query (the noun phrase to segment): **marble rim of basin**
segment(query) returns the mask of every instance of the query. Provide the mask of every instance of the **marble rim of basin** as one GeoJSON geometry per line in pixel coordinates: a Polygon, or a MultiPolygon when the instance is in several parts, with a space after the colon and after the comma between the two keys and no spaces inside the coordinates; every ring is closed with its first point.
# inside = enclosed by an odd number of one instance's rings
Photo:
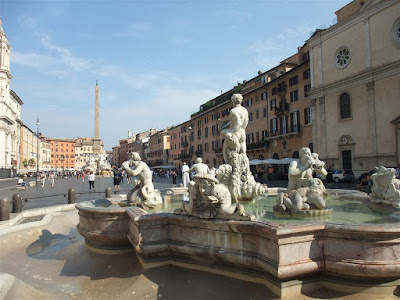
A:
{"type": "Polygon", "coordinates": [[[85,242],[89,250],[95,252],[113,254],[118,254],[122,252],[129,252],[133,250],[127,237],[129,219],[126,213],[126,207],[122,207],[118,205],[117,201],[111,201],[107,199],[99,199],[97,200],[86,201],[76,204],[79,216],[79,223],[77,227],[78,232],[85,238],[85,242]]]}
{"type": "Polygon", "coordinates": [[[333,275],[337,277],[350,277],[362,280],[392,280],[400,277],[400,227],[398,223],[390,224],[341,224],[333,223],[311,224],[295,224],[287,225],[256,221],[240,221],[208,220],[169,213],[149,214],[137,208],[130,208],[126,211],[130,218],[128,237],[141,260],[145,262],[174,260],[214,267],[227,267],[269,274],[278,280],[283,281],[318,274],[333,275]]]}

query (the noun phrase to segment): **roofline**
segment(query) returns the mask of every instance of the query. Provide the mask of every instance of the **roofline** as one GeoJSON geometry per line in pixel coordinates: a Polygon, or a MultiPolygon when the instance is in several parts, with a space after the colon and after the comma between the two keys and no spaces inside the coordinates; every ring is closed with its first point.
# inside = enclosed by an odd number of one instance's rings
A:
{"type": "Polygon", "coordinates": [[[16,93],[15,91],[11,90],[10,89],[10,94],[15,98],[20,105],[23,105],[24,103],[16,93]]]}

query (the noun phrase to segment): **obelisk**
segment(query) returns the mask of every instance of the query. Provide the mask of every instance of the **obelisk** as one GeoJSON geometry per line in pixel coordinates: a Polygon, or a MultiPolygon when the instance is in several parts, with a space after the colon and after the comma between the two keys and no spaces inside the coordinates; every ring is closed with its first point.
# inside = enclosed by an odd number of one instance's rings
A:
{"type": "Polygon", "coordinates": [[[95,128],[93,144],[93,153],[99,153],[101,150],[101,142],[99,134],[99,88],[98,83],[96,80],[95,95],[95,128]]]}

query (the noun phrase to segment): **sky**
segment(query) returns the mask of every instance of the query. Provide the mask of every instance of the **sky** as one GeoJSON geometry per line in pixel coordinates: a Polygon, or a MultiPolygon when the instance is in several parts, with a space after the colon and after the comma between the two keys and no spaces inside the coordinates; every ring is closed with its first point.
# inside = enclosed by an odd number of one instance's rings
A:
{"type": "Polygon", "coordinates": [[[129,130],[138,133],[154,128],[158,130],[177,125],[190,119],[190,115],[199,110],[200,105],[231,89],[239,82],[256,77],[259,70],[265,72],[296,52],[317,28],[327,28],[336,22],[335,12],[351,0],[317,1],[226,0],[124,1],[99,0],[87,1],[38,1],[0,0],[0,15],[3,29],[11,45],[11,89],[15,91],[23,102],[21,120],[36,132],[36,117],[40,118],[40,130],[44,136],[61,138],[94,137],[94,109],[96,80],[99,85],[100,117],[100,138],[104,141],[105,151],[119,144],[119,139],[127,138],[129,130]]]}

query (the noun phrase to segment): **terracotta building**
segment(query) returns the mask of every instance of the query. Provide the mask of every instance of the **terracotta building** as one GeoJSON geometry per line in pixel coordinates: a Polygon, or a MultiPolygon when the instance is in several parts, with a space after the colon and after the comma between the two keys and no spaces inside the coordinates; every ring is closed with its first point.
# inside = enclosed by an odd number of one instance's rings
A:
{"type": "Polygon", "coordinates": [[[75,168],[75,139],[65,139],[47,138],[47,141],[50,142],[51,148],[51,168],[57,168],[70,169],[75,168]]]}

